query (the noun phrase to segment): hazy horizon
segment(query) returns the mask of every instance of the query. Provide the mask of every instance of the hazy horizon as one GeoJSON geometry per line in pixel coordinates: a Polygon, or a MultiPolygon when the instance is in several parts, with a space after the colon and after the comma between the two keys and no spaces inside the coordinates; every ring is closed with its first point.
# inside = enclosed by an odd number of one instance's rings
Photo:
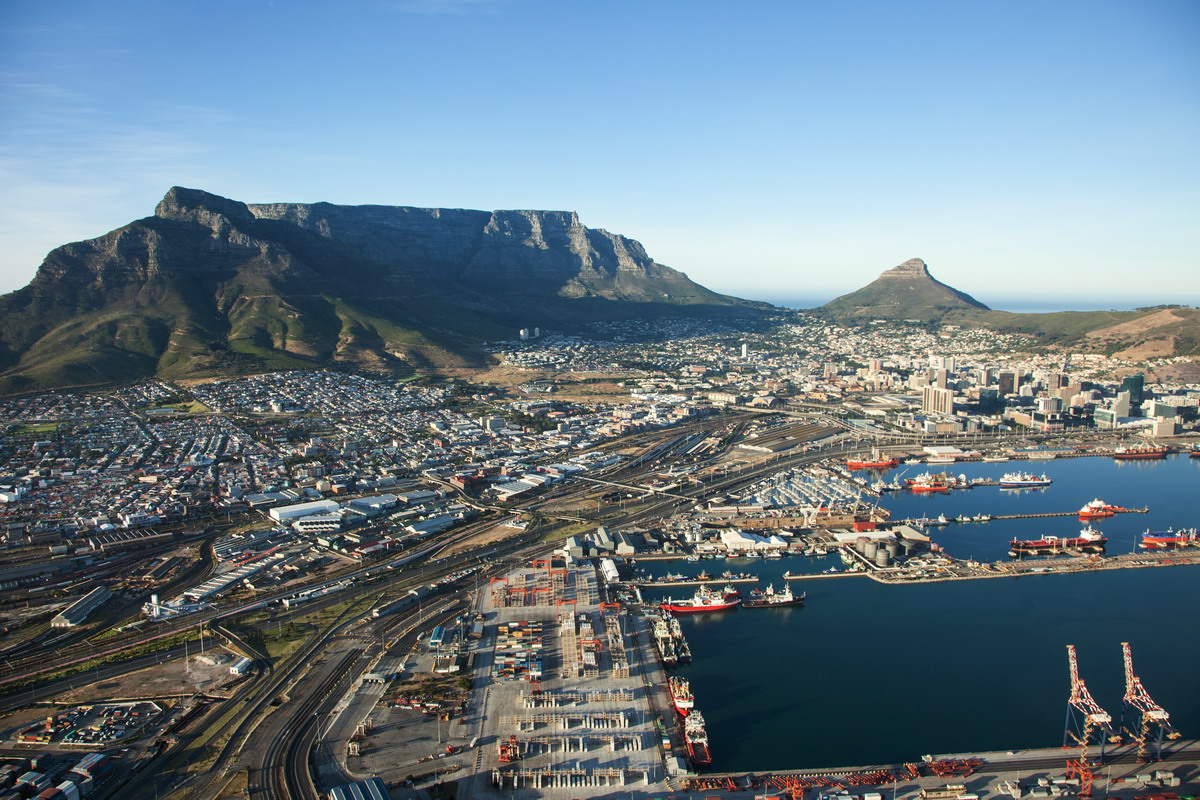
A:
{"type": "MultiPolygon", "coordinates": [[[[991,309],[1016,313],[1047,313],[1061,311],[1097,311],[1101,310],[1126,311],[1161,305],[1179,305],[1200,307],[1200,295],[1189,298],[1118,295],[1102,295],[1078,294],[1071,297],[1048,297],[1044,295],[1003,295],[986,298],[975,297],[991,309]]],[[[707,287],[723,294],[800,310],[819,307],[842,295],[862,287],[855,287],[836,293],[807,294],[707,287]]]]}

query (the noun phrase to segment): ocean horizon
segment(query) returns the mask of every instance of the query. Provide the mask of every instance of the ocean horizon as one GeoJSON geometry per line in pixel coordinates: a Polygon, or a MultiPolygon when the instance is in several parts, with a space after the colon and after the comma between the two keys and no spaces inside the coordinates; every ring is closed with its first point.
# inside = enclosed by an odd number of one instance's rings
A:
{"type": "MultiPolygon", "coordinates": [[[[1073,298],[1063,298],[1036,296],[1011,296],[991,298],[985,304],[994,310],[1016,313],[1047,313],[1063,311],[1128,311],[1161,305],[1187,305],[1200,307],[1200,297],[1174,298],[1163,297],[1159,298],[1100,295],[1080,295],[1073,298]]],[[[807,296],[778,294],[757,290],[713,289],[721,293],[793,309],[810,309],[819,307],[845,293],[816,294],[807,296]]]]}

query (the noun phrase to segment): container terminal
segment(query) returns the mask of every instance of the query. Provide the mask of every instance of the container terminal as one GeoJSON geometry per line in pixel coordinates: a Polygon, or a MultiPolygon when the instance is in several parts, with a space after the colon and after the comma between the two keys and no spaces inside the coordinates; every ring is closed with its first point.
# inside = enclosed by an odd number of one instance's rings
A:
{"type": "Polygon", "coordinates": [[[1069,647],[1071,684],[1064,747],[1000,752],[929,755],[908,763],[770,772],[710,772],[722,754],[710,751],[702,732],[704,696],[693,697],[683,680],[671,680],[682,648],[695,658],[670,614],[652,605],[641,607],[609,602],[610,593],[620,588],[591,563],[556,557],[535,560],[481,586],[476,599],[469,671],[473,691],[458,736],[470,739],[473,755],[461,752],[455,771],[438,775],[439,782],[457,781],[458,796],[508,798],[562,797],[703,798],[779,798],[962,800],[985,797],[1103,797],[1168,799],[1200,787],[1200,741],[1181,738],[1169,723],[1169,712],[1155,705],[1133,670],[1130,649],[1125,645],[1128,725],[1115,731],[1110,716],[1091,703],[1069,647]],[[688,719],[702,726],[698,739],[688,719]]]}

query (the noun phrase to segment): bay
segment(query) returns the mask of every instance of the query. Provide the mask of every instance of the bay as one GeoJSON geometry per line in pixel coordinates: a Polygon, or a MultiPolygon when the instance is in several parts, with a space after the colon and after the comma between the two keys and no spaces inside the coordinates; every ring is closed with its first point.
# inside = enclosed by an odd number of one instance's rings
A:
{"type": "MultiPolygon", "coordinates": [[[[1118,721],[1124,689],[1120,642],[1131,642],[1137,674],[1186,737],[1200,736],[1200,689],[1193,676],[1200,657],[1200,626],[1195,613],[1200,566],[1169,567],[890,586],[862,576],[794,582],[793,590],[809,592],[804,608],[748,610],[680,617],[696,659],[678,672],[688,678],[707,723],[717,771],[764,770],[911,761],[928,754],[1061,746],[1069,685],[1065,644],[1077,645],[1081,673],[1098,702],[1118,721]]],[[[1134,463],[1094,458],[954,465],[953,474],[996,477],[1011,470],[1045,471],[1054,484],[1042,490],[1012,492],[986,487],[934,496],[901,493],[880,499],[895,517],[1071,511],[1098,496],[1116,505],[1151,508],[1149,514],[1124,514],[1096,524],[1110,537],[1108,553],[1131,552],[1143,530],[1198,526],[1195,498],[1200,487],[1200,461],[1177,456],[1162,461],[1134,463]]],[[[1077,532],[1081,523],[1073,516],[947,526],[930,532],[952,555],[990,561],[1007,557],[1009,538],[1077,532]]],[[[784,570],[820,572],[841,561],[830,557],[640,563],[650,574],[748,571],[779,587],[784,570]]],[[[923,465],[899,468],[894,473],[924,471],[923,465]]]]}

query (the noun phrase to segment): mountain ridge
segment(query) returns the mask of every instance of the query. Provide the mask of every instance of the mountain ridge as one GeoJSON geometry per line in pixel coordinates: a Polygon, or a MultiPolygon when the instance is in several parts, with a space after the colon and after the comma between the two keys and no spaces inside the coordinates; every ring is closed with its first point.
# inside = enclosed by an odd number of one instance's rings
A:
{"type": "Polygon", "coordinates": [[[489,358],[478,345],[482,340],[511,337],[520,326],[568,326],[594,320],[668,314],[716,315],[758,313],[768,306],[717,294],[651,259],[637,241],[582,225],[574,211],[492,211],[294,203],[248,204],[196,189],[172,187],[149,216],[98,237],[51,250],[28,285],[0,298],[0,393],[121,381],[157,375],[176,377],[336,365],[386,370],[483,365],[489,358]]]}

